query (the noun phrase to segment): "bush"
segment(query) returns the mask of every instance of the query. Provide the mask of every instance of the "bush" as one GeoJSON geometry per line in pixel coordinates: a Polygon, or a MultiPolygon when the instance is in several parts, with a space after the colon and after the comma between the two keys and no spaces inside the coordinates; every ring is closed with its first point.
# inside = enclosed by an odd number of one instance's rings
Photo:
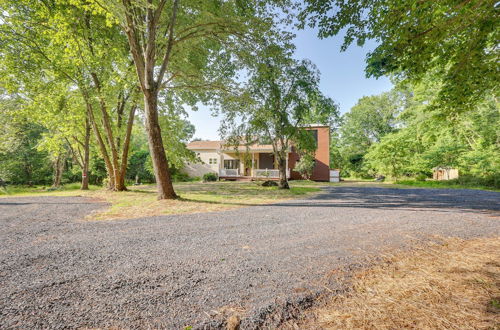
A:
{"type": "Polygon", "coordinates": [[[191,179],[188,174],[185,173],[178,170],[171,174],[172,181],[175,182],[187,182],[191,181],[191,179]]]}
{"type": "Polygon", "coordinates": [[[418,181],[426,181],[427,177],[427,175],[421,173],[421,174],[416,175],[415,180],[418,181]]]}
{"type": "Polygon", "coordinates": [[[458,184],[460,185],[473,186],[484,186],[493,188],[500,189],[500,175],[498,174],[493,174],[495,175],[491,175],[484,177],[477,177],[470,175],[463,175],[459,177],[460,178],[454,180],[450,180],[450,181],[454,181],[458,184]]]}
{"type": "Polygon", "coordinates": [[[218,180],[218,175],[216,173],[210,172],[209,173],[205,173],[203,176],[203,182],[213,182],[218,180]]]}
{"type": "Polygon", "coordinates": [[[274,181],[269,180],[262,182],[262,186],[267,187],[277,187],[278,185],[278,183],[274,181]]]}

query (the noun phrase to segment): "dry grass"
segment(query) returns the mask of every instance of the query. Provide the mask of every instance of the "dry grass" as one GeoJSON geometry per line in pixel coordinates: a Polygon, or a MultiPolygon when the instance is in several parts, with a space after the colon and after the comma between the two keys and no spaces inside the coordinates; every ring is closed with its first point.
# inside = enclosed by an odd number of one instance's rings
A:
{"type": "Polygon", "coordinates": [[[255,183],[237,182],[215,182],[213,183],[180,183],[175,185],[175,189],[180,198],[176,200],[157,200],[155,186],[146,186],[136,187],[126,192],[118,192],[112,193],[105,191],[90,192],[90,196],[102,199],[111,204],[110,208],[100,213],[92,215],[92,219],[121,219],[170,214],[193,213],[218,211],[232,209],[246,206],[266,204],[310,194],[319,191],[318,188],[294,186],[289,190],[280,190],[275,187],[263,187],[255,183]]]}
{"type": "Polygon", "coordinates": [[[313,320],[305,323],[302,328],[343,329],[400,329],[404,328],[419,329],[500,329],[500,238],[491,238],[466,241],[455,239],[446,241],[445,245],[437,245],[417,251],[388,258],[386,262],[364,271],[357,273],[353,281],[353,289],[347,294],[335,297],[324,306],[313,311],[313,320]]]}

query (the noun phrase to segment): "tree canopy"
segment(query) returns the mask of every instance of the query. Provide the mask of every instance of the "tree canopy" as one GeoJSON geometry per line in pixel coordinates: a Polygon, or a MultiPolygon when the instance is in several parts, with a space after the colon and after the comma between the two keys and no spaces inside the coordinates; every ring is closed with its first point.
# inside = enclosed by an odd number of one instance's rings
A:
{"type": "Polygon", "coordinates": [[[421,81],[429,72],[434,71],[440,82],[437,96],[433,101],[439,108],[446,109],[450,112],[458,112],[472,109],[492,94],[498,94],[500,70],[498,41],[500,37],[500,25],[498,2],[493,0],[446,0],[442,1],[392,0],[373,0],[355,1],[333,0],[308,0],[300,16],[302,28],[306,25],[319,27],[319,36],[323,38],[336,35],[345,30],[343,50],[355,42],[360,46],[370,39],[376,40],[378,46],[367,55],[366,75],[370,77],[389,75],[415,83],[421,81]]]}

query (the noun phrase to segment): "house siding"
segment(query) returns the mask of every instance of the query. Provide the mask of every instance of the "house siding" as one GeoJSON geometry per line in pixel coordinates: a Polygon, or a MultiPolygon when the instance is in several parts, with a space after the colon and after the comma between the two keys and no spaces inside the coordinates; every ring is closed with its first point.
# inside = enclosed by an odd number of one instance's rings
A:
{"type": "Polygon", "coordinates": [[[183,171],[191,177],[202,177],[204,174],[212,172],[213,173],[218,173],[219,164],[220,160],[220,156],[216,150],[191,150],[196,153],[200,159],[201,159],[202,163],[188,163],[184,165],[183,171]],[[217,159],[217,164],[208,164],[211,157],[217,159]]]}
{"type": "MultiPolygon", "coordinates": [[[[315,181],[329,181],[330,175],[330,170],[329,166],[330,162],[330,154],[329,150],[330,140],[330,131],[329,127],[326,126],[322,127],[318,127],[304,128],[310,130],[316,130],[318,139],[317,148],[315,152],[315,160],[316,162],[311,179],[315,181]]],[[[302,179],[301,174],[293,170],[296,164],[300,157],[296,152],[290,152],[289,155],[289,167],[291,170],[291,179],[296,179],[294,180],[302,179]]]]}

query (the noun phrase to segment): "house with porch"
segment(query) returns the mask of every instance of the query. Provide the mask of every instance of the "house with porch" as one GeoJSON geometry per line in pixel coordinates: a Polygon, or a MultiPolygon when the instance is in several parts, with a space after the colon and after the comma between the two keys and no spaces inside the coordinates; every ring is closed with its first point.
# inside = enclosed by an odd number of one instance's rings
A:
{"type": "MultiPolygon", "coordinates": [[[[195,163],[189,163],[185,165],[184,170],[187,174],[193,177],[200,177],[209,172],[217,173],[220,179],[233,180],[253,180],[266,179],[277,180],[279,177],[278,167],[274,155],[272,145],[265,145],[258,144],[233,146],[226,145],[224,141],[193,141],[188,144],[187,148],[196,153],[201,162],[195,163]]],[[[316,141],[315,162],[315,166],[311,179],[317,181],[329,181],[330,177],[329,159],[330,139],[330,127],[322,125],[311,125],[303,128],[311,131],[316,141]]],[[[296,153],[293,145],[288,151],[288,156],[286,161],[287,175],[288,179],[301,179],[301,175],[294,170],[296,163],[300,160],[300,156],[296,153]]]]}

